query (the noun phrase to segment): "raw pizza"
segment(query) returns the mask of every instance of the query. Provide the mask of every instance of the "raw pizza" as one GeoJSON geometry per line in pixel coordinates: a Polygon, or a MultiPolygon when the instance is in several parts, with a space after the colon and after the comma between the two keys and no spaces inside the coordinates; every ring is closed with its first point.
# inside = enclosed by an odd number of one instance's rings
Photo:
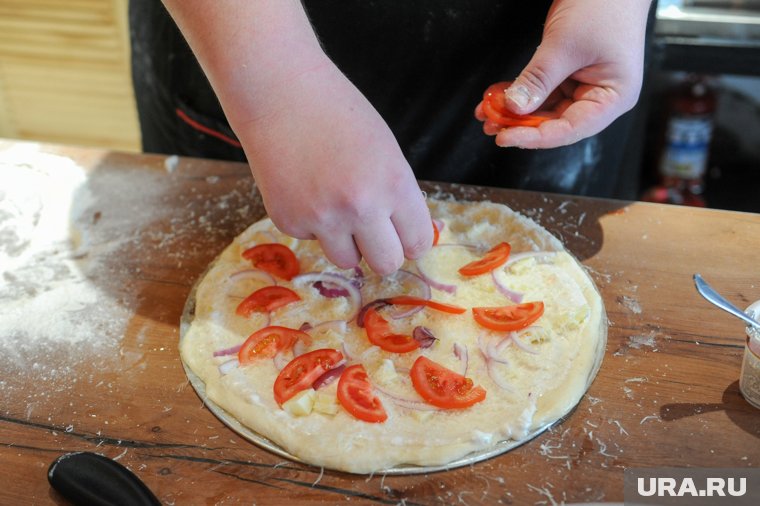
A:
{"type": "Polygon", "coordinates": [[[381,278],[364,266],[340,271],[327,260],[316,241],[298,241],[279,233],[268,218],[253,224],[219,255],[197,286],[189,324],[184,327],[179,348],[185,365],[204,383],[207,398],[247,428],[304,462],[348,472],[367,473],[403,466],[444,466],[475,452],[486,452],[510,441],[520,441],[567,414],[577,404],[597,370],[606,339],[606,319],[601,299],[584,269],[552,235],[532,221],[500,204],[429,200],[437,243],[423,259],[408,262],[395,274],[381,278]]]}

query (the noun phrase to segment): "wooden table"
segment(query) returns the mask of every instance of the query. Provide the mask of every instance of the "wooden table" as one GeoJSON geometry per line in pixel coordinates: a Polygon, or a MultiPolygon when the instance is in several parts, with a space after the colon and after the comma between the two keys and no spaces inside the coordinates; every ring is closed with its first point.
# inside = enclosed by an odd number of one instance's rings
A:
{"type": "Polygon", "coordinates": [[[760,413],[740,396],[738,380],[745,335],[741,322],[706,303],[695,291],[691,276],[698,271],[729,299],[743,307],[760,298],[760,215],[449,185],[425,185],[428,192],[450,192],[461,198],[501,201],[533,218],[559,237],[590,271],[602,294],[610,322],[606,353],[599,375],[573,414],[553,429],[509,453],[472,466],[444,472],[410,476],[356,476],[288,462],[241,439],[212,415],[189,385],[178,356],[179,320],[190,288],[208,264],[236,234],[265,214],[261,201],[245,165],[0,141],[0,261],[17,261],[34,243],[29,234],[42,225],[37,207],[64,205],[52,214],[69,227],[63,240],[31,256],[30,265],[5,272],[0,283],[0,387],[0,504],[60,504],[65,501],[47,485],[46,472],[51,462],[64,452],[95,451],[117,460],[136,473],[165,504],[298,504],[302,503],[465,504],[548,504],[623,501],[623,470],[630,467],[688,466],[709,467],[760,467],[760,413]],[[28,304],[10,315],[6,309],[22,299],[28,304]],[[27,183],[49,197],[35,201],[27,183]],[[58,205],[49,195],[67,196],[58,205]]]}

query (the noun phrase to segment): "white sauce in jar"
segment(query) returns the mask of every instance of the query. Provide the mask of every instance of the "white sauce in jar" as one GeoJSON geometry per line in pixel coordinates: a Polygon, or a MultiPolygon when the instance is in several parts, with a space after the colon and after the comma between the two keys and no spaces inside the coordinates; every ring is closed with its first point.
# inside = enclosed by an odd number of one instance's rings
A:
{"type": "MultiPolygon", "coordinates": [[[[757,408],[760,408],[760,330],[750,326],[746,328],[747,337],[739,384],[741,393],[748,402],[757,408]]],[[[747,314],[756,319],[760,316],[760,301],[757,301],[746,309],[747,314]]]]}

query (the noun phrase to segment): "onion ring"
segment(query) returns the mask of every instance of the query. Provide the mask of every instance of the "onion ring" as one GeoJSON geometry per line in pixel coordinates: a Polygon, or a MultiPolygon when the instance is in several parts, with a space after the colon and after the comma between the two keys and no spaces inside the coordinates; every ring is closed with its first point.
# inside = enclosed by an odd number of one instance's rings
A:
{"type": "Polygon", "coordinates": [[[456,357],[463,363],[463,370],[461,374],[465,378],[468,370],[469,357],[468,356],[468,350],[466,345],[462,345],[456,341],[453,346],[453,352],[456,357]]]}
{"type": "Polygon", "coordinates": [[[536,252],[522,252],[514,254],[511,254],[509,260],[504,264],[504,268],[505,268],[514,263],[521,260],[526,258],[537,257],[544,257],[544,258],[556,255],[558,253],[555,251],[538,251],[536,252]]]}
{"type": "MultiPolygon", "coordinates": [[[[424,270],[421,266],[420,262],[416,260],[415,264],[421,278],[431,287],[451,294],[455,294],[457,290],[457,286],[452,284],[448,284],[437,281],[424,272],[424,270]]],[[[439,245],[435,247],[439,247],[443,245],[439,245]]]]}
{"type": "Polygon", "coordinates": [[[222,363],[217,367],[221,375],[226,375],[232,370],[239,366],[239,362],[237,358],[234,358],[222,363]]]}
{"type": "Polygon", "coordinates": [[[437,411],[441,409],[428,404],[423,401],[405,398],[401,397],[396,394],[391,393],[376,385],[372,386],[377,392],[391,400],[395,404],[401,407],[414,410],[425,411],[437,411]]]}
{"type": "MultiPolygon", "coordinates": [[[[430,284],[421,276],[406,270],[398,270],[396,274],[402,274],[408,277],[414,281],[415,286],[419,287],[422,293],[419,297],[428,301],[432,296],[430,284]]],[[[399,319],[408,317],[422,310],[424,306],[417,306],[407,309],[392,312],[388,315],[394,319],[399,319]]],[[[407,291],[406,295],[412,295],[407,291]]]]}
{"type": "Polygon", "coordinates": [[[498,279],[497,274],[497,270],[493,270],[491,274],[493,281],[498,291],[515,303],[518,304],[522,302],[524,295],[511,289],[505,285],[502,281],[498,279]]]}
{"type": "MultiPolygon", "coordinates": [[[[517,347],[526,352],[532,354],[539,354],[539,350],[532,345],[524,340],[516,333],[512,331],[511,335],[512,339],[517,347]]],[[[542,328],[537,326],[528,327],[528,328],[524,330],[535,329],[540,329],[542,328]]]]}
{"type": "Polygon", "coordinates": [[[320,389],[330,384],[336,380],[343,372],[346,367],[346,360],[344,359],[334,365],[331,369],[327,371],[314,381],[311,387],[316,390],[320,389]]]}
{"type": "Polygon", "coordinates": [[[261,281],[270,285],[277,285],[276,279],[268,272],[258,269],[247,269],[238,271],[229,275],[228,279],[232,281],[238,281],[244,279],[252,279],[261,281]]]}
{"type": "Polygon", "coordinates": [[[361,293],[357,287],[348,279],[340,274],[328,272],[313,272],[301,274],[292,279],[293,284],[306,283],[313,283],[319,281],[332,283],[346,290],[350,306],[349,315],[350,317],[345,320],[350,321],[356,317],[362,305],[362,298],[361,293]]]}
{"type": "Polygon", "coordinates": [[[226,356],[230,355],[237,354],[242,347],[243,343],[241,343],[234,346],[220,350],[214,351],[213,354],[214,357],[226,356]]]}

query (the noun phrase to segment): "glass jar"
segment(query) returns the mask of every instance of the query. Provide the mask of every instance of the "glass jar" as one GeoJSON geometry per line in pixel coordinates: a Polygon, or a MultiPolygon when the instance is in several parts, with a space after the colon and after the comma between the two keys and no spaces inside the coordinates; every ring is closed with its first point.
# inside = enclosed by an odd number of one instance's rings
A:
{"type": "MultiPolygon", "coordinates": [[[[753,328],[751,325],[746,328],[747,337],[739,384],[740,390],[745,399],[756,408],[760,408],[760,329],[753,328]]],[[[760,314],[760,301],[757,301],[749,306],[745,312],[758,321],[760,314]]]]}

